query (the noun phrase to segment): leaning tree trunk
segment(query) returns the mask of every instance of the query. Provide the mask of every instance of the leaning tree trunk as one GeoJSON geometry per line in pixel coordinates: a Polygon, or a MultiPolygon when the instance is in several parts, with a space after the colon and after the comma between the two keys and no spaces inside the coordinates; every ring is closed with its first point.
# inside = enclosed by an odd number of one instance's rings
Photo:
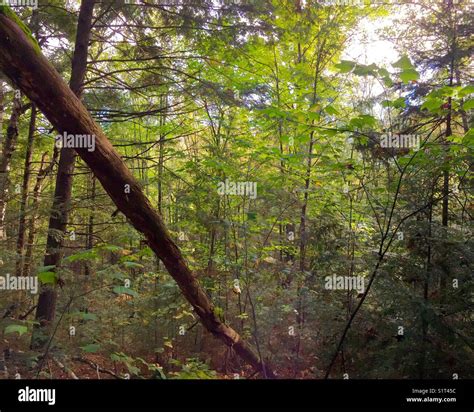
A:
{"type": "Polygon", "coordinates": [[[30,38],[9,16],[11,12],[4,7],[0,7],[0,70],[38,106],[59,133],[95,135],[95,151],[90,152],[84,148],[77,148],[77,153],[89,166],[118,208],[129,220],[136,229],[144,235],[150,247],[163,263],[180,288],[184,296],[193,307],[206,329],[233,349],[247,362],[260,371],[266,369],[267,375],[273,377],[272,372],[232,328],[222,322],[216,314],[213,305],[194,274],[190,270],[179,249],[172,239],[160,216],[152,206],[123,160],[114,148],[102,130],[95,122],[85,107],[43,55],[39,52],[30,38]]]}

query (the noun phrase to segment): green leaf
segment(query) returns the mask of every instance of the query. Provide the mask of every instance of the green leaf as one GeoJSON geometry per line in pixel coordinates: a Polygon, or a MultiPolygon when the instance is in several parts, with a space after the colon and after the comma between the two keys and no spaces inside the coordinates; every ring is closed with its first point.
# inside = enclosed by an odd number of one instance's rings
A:
{"type": "Polygon", "coordinates": [[[474,93],[474,87],[473,85],[469,85],[464,87],[458,92],[458,96],[461,98],[473,93],[474,93]]]}
{"type": "Polygon", "coordinates": [[[339,133],[338,130],[332,129],[318,129],[318,133],[324,136],[326,136],[330,137],[334,136],[339,133]]]}
{"type": "Polygon", "coordinates": [[[113,292],[117,294],[126,294],[134,297],[138,297],[139,295],[137,292],[129,288],[127,288],[123,286],[117,286],[113,288],[113,292]]]}
{"type": "Polygon", "coordinates": [[[213,311],[216,316],[222,321],[224,321],[224,310],[220,307],[216,306],[213,311]]]}
{"type": "Polygon", "coordinates": [[[106,244],[104,245],[98,246],[98,250],[99,249],[112,252],[117,252],[123,250],[123,247],[118,246],[110,244],[106,244]]]}
{"type": "Polygon", "coordinates": [[[254,222],[257,218],[257,213],[255,212],[247,212],[247,219],[249,220],[253,220],[254,222]]]}
{"type": "Polygon", "coordinates": [[[401,80],[405,83],[408,83],[413,80],[418,80],[419,78],[419,73],[414,69],[406,69],[401,72],[400,75],[401,80]]]}
{"type": "Polygon", "coordinates": [[[438,90],[438,92],[440,96],[449,97],[454,97],[456,93],[456,87],[444,86],[438,90]]]}
{"type": "Polygon", "coordinates": [[[37,273],[48,272],[55,268],[55,265],[48,265],[46,266],[42,266],[38,268],[37,273]]]}
{"type": "Polygon", "coordinates": [[[319,113],[313,112],[307,112],[307,117],[309,120],[313,120],[317,122],[320,120],[321,116],[319,113]]]}
{"type": "Polygon", "coordinates": [[[326,106],[324,110],[327,114],[332,115],[338,115],[339,113],[333,106],[329,105],[330,106],[326,106]]]}
{"type": "Polygon", "coordinates": [[[145,267],[141,264],[133,262],[127,261],[123,261],[125,262],[120,262],[127,268],[142,268],[145,267]]]}
{"type": "Polygon", "coordinates": [[[82,350],[87,353],[95,353],[100,350],[100,344],[97,344],[93,343],[81,347],[82,350]]]}
{"type": "Polygon", "coordinates": [[[46,284],[54,284],[56,281],[56,274],[57,273],[48,271],[49,272],[42,272],[38,274],[38,278],[41,283],[46,284]]]}
{"type": "Polygon", "coordinates": [[[421,107],[421,109],[426,109],[430,111],[431,112],[436,111],[442,106],[444,102],[442,99],[434,97],[428,97],[421,107]]]}
{"type": "Polygon", "coordinates": [[[26,333],[28,329],[27,326],[21,325],[10,325],[6,327],[4,331],[5,334],[15,333],[16,332],[21,336],[25,333],[26,333]]]}
{"type": "Polygon", "coordinates": [[[358,64],[354,70],[353,73],[360,76],[364,76],[371,75],[375,76],[376,74],[377,66],[373,64],[368,66],[366,65],[362,65],[358,64]]]}
{"type": "Polygon", "coordinates": [[[98,254],[96,249],[91,249],[89,250],[84,250],[69,256],[64,259],[67,262],[72,262],[84,260],[93,260],[98,257],[98,254]]]}
{"type": "Polygon", "coordinates": [[[394,100],[385,100],[382,102],[382,106],[385,107],[404,108],[406,105],[404,96],[394,100]]]}
{"type": "Polygon", "coordinates": [[[358,128],[371,127],[375,126],[376,122],[376,120],[373,116],[367,115],[361,115],[356,118],[351,119],[349,123],[350,126],[358,128]]]}
{"type": "Polygon", "coordinates": [[[343,59],[340,63],[335,65],[336,68],[340,70],[338,71],[341,73],[347,73],[351,71],[356,65],[356,63],[352,61],[344,60],[343,59]]]}
{"type": "Polygon", "coordinates": [[[466,110],[470,110],[470,109],[474,108],[474,99],[470,99],[466,101],[463,104],[463,109],[466,110]]]}
{"type": "Polygon", "coordinates": [[[399,68],[403,70],[408,70],[413,69],[413,66],[411,62],[407,56],[405,55],[403,55],[398,61],[391,65],[394,67],[399,68]]]}
{"type": "Polygon", "coordinates": [[[390,87],[394,86],[393,85],[393,82],[391,78],[387,76],[385,76],[384,78],[383,76],[383,81],[385,85],[385,86],[390,87]]]}
{"type": "Polygon", "coordinates": [[[96,320],[98,319],[97,315],[93,313],[79,312],[79,316],[84,320],[96,320]]]}

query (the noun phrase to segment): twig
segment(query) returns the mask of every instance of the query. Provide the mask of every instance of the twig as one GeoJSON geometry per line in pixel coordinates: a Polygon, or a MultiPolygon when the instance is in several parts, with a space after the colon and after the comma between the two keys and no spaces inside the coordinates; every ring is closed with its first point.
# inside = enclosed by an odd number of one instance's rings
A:
{"type": "Polygon", "coordinates": [[[96,370],[96,371],[108,374],[118,379],[125,379],[123,378],[112,371],[108,369],[104,368],[85,358],[79,357],[74,357],[73,360],[81,362],[87,364],[96,370]]]}
{"type": "Polygon", "coordinates": [[[63,370],[73,379],[77,380],[79,379],[75,373],[69,368],[62,363],[57,359],[54,357],[52,357],[52,360],[63,370]]]}

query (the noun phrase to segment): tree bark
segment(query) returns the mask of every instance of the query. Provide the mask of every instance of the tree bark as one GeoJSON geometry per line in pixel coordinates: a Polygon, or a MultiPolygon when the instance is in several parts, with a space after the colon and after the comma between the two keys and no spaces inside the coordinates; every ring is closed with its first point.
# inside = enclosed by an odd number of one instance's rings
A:
{"type": "Polygon", "coordinates": [[[193,307],[208,331],[232,348],[247,362],[261,372],[265,367],[268,376],[273,377],[270,368],[262,363],[254,352],[232,328],[223,323],[215,313],[211,302],[195,276],[188,267],[179,249],[171,238],[159,215],[154,209],[134,177],[99,126],[95,122],[82,103],[66,84],[44,56],[36,51],[31,41],[16,23],[3,14],[0,7],[0,68],[14,84],[32,100],[60,133],[95,135],[95,151],[90,152],[86,149],[82,148],[76,150],[80,157],[86,162],[120,211],[127,217],[134,227],[146,237],[147,243],[164,264],[170,274],[176,281],[184,296],[193,307]]]}
{"type": "MultiPolygon", "coordinates": [[[[67,226],[72,189],[76,152],[71,148],[62,148],[61,150],[56,181],[54,199],[50,216],[44,266],[54,266],[56,271],[60,264],[65,233],[67,226]]],[[[79,99],[82,94],[82,87],[87,67],[87,59],[94,4],[96,0],[82,0],[80,8],[72,66],[70,85],[71,89],[79,99]]],[[[56,285],[48,285],[41,288],[36,314],[36,320],[40,322],[40,327],[47,327],[55,317],[57,294],[56,285]]],[[[32,347],[41,347],[45,342],[40,337],[45,335],[33,333],[32,347]]]]}
{"type": "Polygon", "coordinates": [[[11,159],[16,146],[18,135],[18,124],[19,118],[22,112],[21,97],[16,95],[16,92],[13,100],[13,104],[5,139],[3,143],[2,154],[0,161],[0,240],[5,240],[7,236],[5,225],[6,210],[7,204],[7,198],[10,184],[9,175],[11,159]]]}
{"type": "MultiPolygon", "coordinates": [[[[0,143],[3,148],[2,140],[3,142],[3,127],[4,113],[5,105],[4,107],[5,92],[4,87],[5,85],[3,81],[4,80],[0,80],[0,143]]],[[[0,192],[0,229],[0,241],[4,238],[3,219],[4,214],[1,211],[3,211],[4,193],[0,192]]],[[[2,182],[4,176],[0,174],[0,182],[2,182]]]]}
{"type": "Polygon", "coordinates": [[[27,225],[28,229],[28,239],[27,239],[25,256],[23,268],[23,276],[30,276],[30,274],[33,256],[33,249],[36,230],[36,220],[39,203],[45,179],[53,169],[60,151],[55,149],[50,163],[45,168],[45,164],[48,153],[46,152],[42,155],[41,164],[37,176],[35,185],[33,190],[32,203],[31,208],[32,212],[27,225]]]}
{"type": "Polygon", "coordinates": [[[33,103],[31,110],[31,116],[30,120],[27,144],[25,159],[25,165],[23,177],[21,198],[20,205],[19,228],[18,226],[17,247],[16,276],[22,276],[23,270],[24,257],[23,255],[25,242],[26,224],[26,212],[28,200],[28,192],[31,169],[31,165],[33,149],[34,135],[36,124],[36,108],[33,103]]]}

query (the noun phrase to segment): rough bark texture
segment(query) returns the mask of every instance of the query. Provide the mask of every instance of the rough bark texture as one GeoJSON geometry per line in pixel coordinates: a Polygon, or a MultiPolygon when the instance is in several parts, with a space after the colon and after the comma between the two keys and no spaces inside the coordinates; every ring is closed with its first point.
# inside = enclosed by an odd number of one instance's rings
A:
{"type": "MultiPolygon", "coordinates": [[[[64,147],[61,151],[56,179],[54,199],[50,215],[44,265],[59,267],[62,256],[62,249],[69,215],[69,211],[72,192],[73,178],[76,154],[74,149],[64,147]]],[[[79,99],[82,94],[82,87],[87,67],[88,48],[95,0],[83,0],[80,9],[76,37],[75,48],[72,63],[70,88],[79,99]]],[[[41,289],[35,318],[45,327],[55,318],[57,294],[56,285],[52,286],[47,285],[41,289]]],[[[45,334],[34,334],[32,341],[32,346],[39,347],[46,343],[40,338],[45,334]]]]}
{"type": "MultiPolygon", "coordinates": [[[[233,329],[222,322],[214,312],[214,308],[207,295],[200,285],[197,279],[188,267],[180,251],[170,236],[159,215],[152,206],[134,177],[101,129],[94,121],[84,106],[45,58],[36,52],[33,44],[15,22],[3,14],[0,14],[0,68],[38,107],[60,133],[77,134],[94,134],[96,138],[96,151],[90,152],[86,149],[76,149],[79,156],[87,163],[118,208],[129,220],[138,231],[144,234],[150,247],[160,259],[179,286],[184,296],[193,307],[207,330],[231,347],[247,362],[260,371],[265,367],[258,357],[233,329]]],[[[273,377],[271,370],[266,366],[267,375],[273,377]]]]}
{"type": "Polygon", "coordinates": [[[5,223],[7,200],[9,189],[9,175],[11,159],[16,146],[18,135],[18,124],[19,118],[22,112],[21,98],[15,95],[11,114],[8,125],[5,139],[3,143],[2,154],[0,161],[0,240],[3,240],[7,238],[5,223]]]}

